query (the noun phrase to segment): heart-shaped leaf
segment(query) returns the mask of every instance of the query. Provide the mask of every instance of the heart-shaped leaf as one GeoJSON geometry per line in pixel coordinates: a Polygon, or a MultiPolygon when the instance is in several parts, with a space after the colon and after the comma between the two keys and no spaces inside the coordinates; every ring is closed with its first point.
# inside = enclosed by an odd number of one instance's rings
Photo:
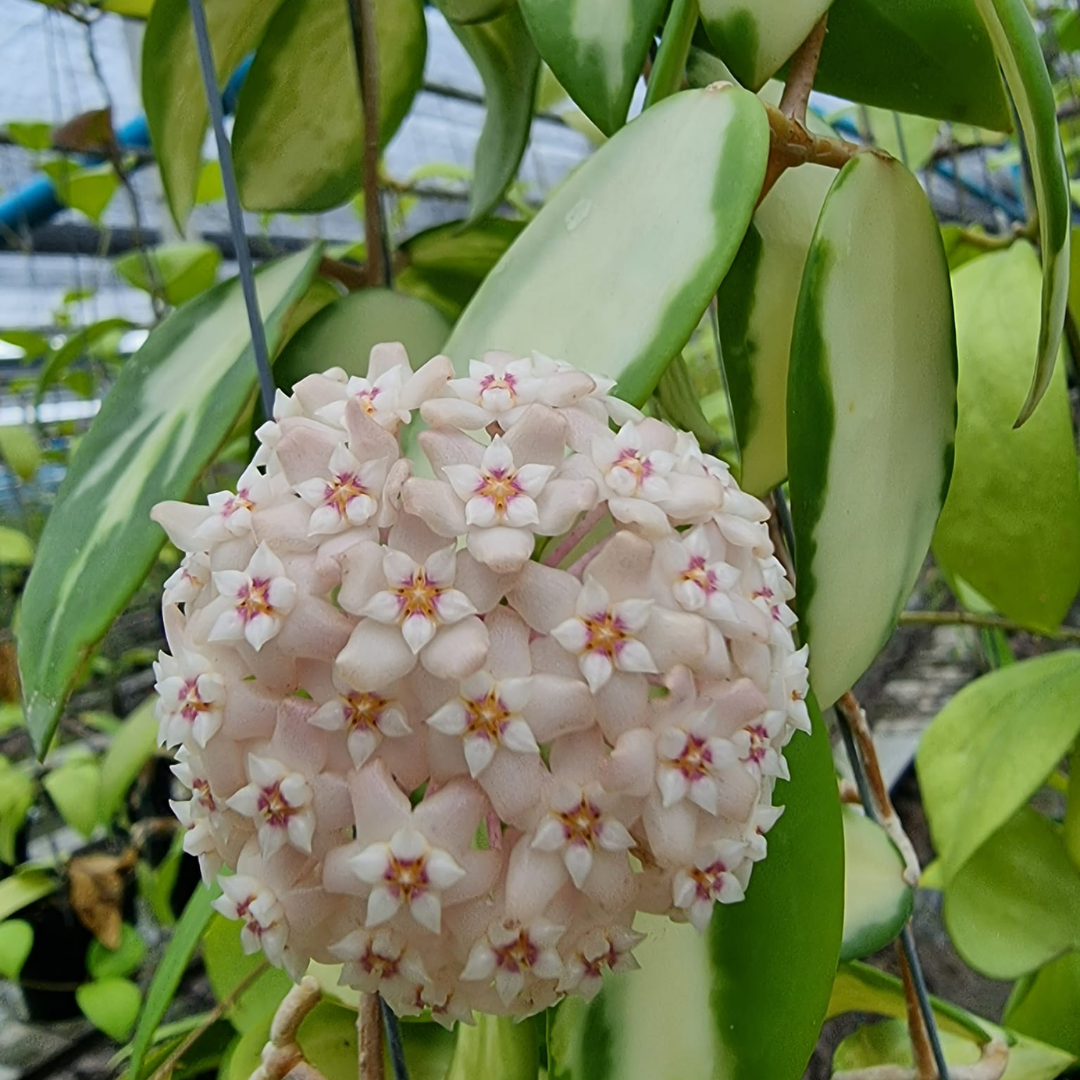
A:
{"type": "Polygon", "coordinates": [[[159,289],[169,304],[177,306],[213,286],[222,255],[216,246],[203,242],[184,242],[164,245],[125,255],[115,261],[114,266],[117,273],[135,287],[151,293],[159,289]]]}
{"type": "Polygon", "coordinates": [[[754,495],[763,496],[787,477],[787,385],[793,323],[807,254],[820,212],[836,173],[822,166],[808,165],[785,172],[756,211],[738,254],[717,293],[717,321],[739,455],[741,487],[754,495]]]}
{"type": "Polygon", "coordinates": [[[116,1042],[125,1042],[134,1028],[142,1000],[141,993],[137,985],[127,979],[114,977],[94,980],[80,985],[75,993],[79,1008],[92,1024],[116,1042]]]}
{"type": "Polygon", "coordinates": [[[1080,651],[1067,650],[1013,664],[988,674],[965,687],[945,706],[923,736],[916,760],[920,785],[933,839],[948,883],[970,857],[1025,803],[1067,752],[1080,732],[1080,712],[1074,707],[1080,693],[1080,651]]]}
{"type": "Polygon", "coordinates": [[[744,86],[758,90],[772,77],[796,50],[830,6],[833,0],[759,0],[752,6],[741,0],[700,0],[701,17],[707,33],[718,54],[744,86]]]}
{"type": "Polygon", "coordinates": [[[0,922],[0,978],[16,981],[22,968],[32,949],[34,940],[34,929],[29,922],[19,919],[8,919],[0,922]]]}
{"type": "MultiPolygon", "coordinates": [[[[363,122],[349,12],[344,0],[290,0],[279,8],[265,31],[240,94],[233,134],[233,148],[239,192],[248,209],[267,211],[316,212],[342,204],[360,189],[362,172],[363,122]]],[[[422,81],[426,49],[426,28],[421,0],[376,0],[375,12],[378,47],[380,145],[385,146],[403,120],[422,81]]]]}
{"type": "Polygon", "coordinates": [[[1017,420],[1018,426],[1030,417],[1050,382],[1061,339],[1069,287],[1071,209],[1067,171],[1058,130],[1054,92],[1030,12],[1023,0],[974,0],[993,43],[1014,103],[1028,152],[1036,198],[1043,265],[1042,311],[1035,370],[1030,389],[1017,420]]]}
{"type": "MultiPolygon", "coordinates": [[[[157,0],[148,19],[142,47],[142,96],[156,161],[160,168],[161,180],[174,220],[182,231],[195,200],[201,168],[201,152],[208,121],[208,112],[188,0],[157,0]]],[[[222,87],[242,60],[259,40],[281,0],[217,0],[205,7],[218,85],[222,87]]]]}
{"type": "Polygon", "coordinates": [[[528,355],[532,349],[617,379],[619,395],[640,405],[650,394],[668,363],[687,341],[737,252],[761,188],[770,134],[764,110],[755,96],[728,84],[672,95],[621,130],[560,187],[483,283],[456,326],[446,349],[459,367],[493,347],[528,355]]]}
{"type": "Polygon", "coordinates": [[[1029,386],[1031,346],[1039,324],[1040,273],[1037,259],[1029,244],[1018,242],[1007,250],[988,253],[964,265],[953,277],[959,360],[958,409],[955,462],[951,485],[933,541],[935,557],[952,574],[961,576],[1005,616],[1037,629],[1050,630],[1058,627],[1080,588],[1080,488],[1064,367],[1060,364],[1038,409],[1021,429],[1013,430],[1013,420],[1029,386]]]}
{"type": "Polygon", "coordinates": [[[639,77],[665,7],[664,0],[606,0],[599,5],[593,0],[521,0],[521,9],[541,55],[570,97],[603,133],[610,136],[624,124],[639,77]]]}
{"type": "Polygon", "coordinates": [[[1043,966],[1031,976],[1016,983],[1005,1009],[1004,1022],[1012,1029],[1061,1049],[1075,1056],[1080,1055],[1080,953],[1071,952],[1043,966]]]}
{"type": "MultiPolygon", "coordinates": [[[[256,370],[239,281],[221,284],[182,308],[154,329],[141,349],[123,368],[73,457],[45,529],[23,599],[19,632],[19,660],[28,726],[39,754],[48,744],[64,702],[88,654],[146,575],[164,539],[160,528],[149,520],[150,510],[159,500],[185,498],[232,428],[255,388],[256,370]]],[[[263,268],[255,277],[269,345],[275,349],[286,312],[307,287],[319,262],[317,246],[263,268]]]]}
{"type": "Polygon", "coordinates": [[[485,87],[485,120],[475,152],[473,181],[470,190],[470,222],[482,218],[498,207],[504,193],[515,177],[529,138],[540,63],[540,59],[518,8],[494,19],[473,25],[449,24],[479,71],[485,87]]]}
{"type": "Polygon", "coordinates": [[[42,784],[65,822],[85,837],[89,837],[98,824],[98,807],[101,783],[100,767],[95,758],[85,755],[71,756],[61,765],[45,775],[42,784]]]}
{"type": "Polygon", "coordinates": [[[823,209],[808,256],[795,319],[788,387],[788,457],[800,618],[805,640],[810,644],[810,682],[823,707],[830,705],[862,675],[891,634],[923,564],[950,476],[955,422],[956,347],[948,270],[936,218],[917,179],[898,162],[865,152],[852,159],[837,176],[823,209]]]}

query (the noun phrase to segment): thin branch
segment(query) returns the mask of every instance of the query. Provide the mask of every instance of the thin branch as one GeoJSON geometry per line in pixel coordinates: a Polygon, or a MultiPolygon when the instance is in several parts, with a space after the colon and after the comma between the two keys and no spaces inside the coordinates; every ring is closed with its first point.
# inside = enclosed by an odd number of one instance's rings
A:
{"type": "Polygon", "coordinates": [[[779,108],[786,117],[797,121],[801,124],[805,124],[808,103],[826,34],[828,12],[815,25],[807,38],[792,57],[779,108]]]}
{"type": "Polygon", "coordinates": [[[359,1053],[358,1069],[359,1073],[359,1080],[384,1080],[383,1031],[380,999],[378,994],[361,994],[357,1018],[357,1029],[359,1053]]]}
{"type": "Polygon", "coordinates": [[[658,51],[649,71],[644,105],[646,109],[681,89],[692,37],[698,20],[699,7],[698,0],[673,0],[667,20],[664,26],[658,51]]]}
{"type": "Polygon", "coordinates": [[[917,1080],[940,1080],[924,1019],[920,1010],[920,1005],[911,971],[901,943],[897,941],[896,949],[904,990],[907,1022],[912,1049],[917,1080]]]}
{"type": "Polygon", "coordinates": [[[270,968],[269,963],[264,961],[241,980],[231,992],[219,1001],[205,1016],[200,1024],[191,1030],[178,1046],[173,1050],[152,1075],[151,1080],[166,1080],[182,1060],[184,1056],[213,1024],[223,1017],[228,1010],[237,1002],[256,980],[270,968]]]}
{"type": "Polygon", "coordinates": [[[579,521],[551,551],[545,554],[543,561],[544,565],[557,567],[577,546],[604,517],[607,512],[606,504],[602,503],[583,516],[579,521]]]}
{"type": "Polygon", "coordinates": [[[1047,631],[1036,630],[1000,616],[960,611],[904,611],[899,618],[899,624],[904,625],[933,625],[938,626],[959,625],[990,629],[999,629],[1006,632],[1023,632],[1055,641],[1080,643],[1080,628],[1063,626],[1047,631]]]}
{"type": "Polygon", "coordinates": [[[379,134],[379,81],[374,0],[347,0],[351,22],[360,96],[363,115],[363,187],[368,285],[384,287],[387,283],[387,267],[382,239],[384,230],[378,174],[380,153],[379,134]]]}

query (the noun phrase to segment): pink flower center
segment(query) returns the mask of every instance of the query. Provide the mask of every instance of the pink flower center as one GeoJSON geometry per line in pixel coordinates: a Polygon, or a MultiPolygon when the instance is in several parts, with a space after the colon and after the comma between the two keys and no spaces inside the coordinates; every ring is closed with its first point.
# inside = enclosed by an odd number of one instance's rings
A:
{"type": "Polygon", "coordinates": [[[191,788],[193,796],[193,800],[209,812],[216,812],[216,802],[211,792],[208,781],[202,778],[193,778],[191,788]]]}
{"type": "Polygon", "coordinates": [[[422,855],[414,859],[403,859],[396,856],[390,851],[387,869],[384,874],[384,879],[391,891],[407,903],[414,897],[422,894],[428,886],[429,882],[426,870],[426,856],[422,855]]]}
{"type": "Polygon", "coordinates": [[[341,517],[345,517],[348,505],[353,499],[361,495],[369,495],[368,491],[360,482],[358,477],[352,473],[333,474],[331,481],[326,484],[323,497],[324,505],[333,507],[341,517]]]}
{"type": "Polygon", "coordinates": [[[497,741],[512,714],[498,696],[497,688],[493,687],[486,696],[480,699],[463,700],[467,715],[466,735],[484,737],[492,741],[497,741]]]}
{"type": "Polygon", "coordinates": [[[567,841],[571,843],[581,843],[591,848],[600,829],[602,813],[598,806],[583,796],[577,806],[568,811],[558,811],[555,815],[562,824],[567,841]]]}
{"type": "Polygon", "coordinates": [[[497,514],[501,516],[505,515],[509,502],[514,498],[521,495],[521,488],[513,471],[497,469],[483,474],[482,479],[477,487],[477,495],[491,500],[497,514]]]}
{"type": "Polygon", "coordinates": [[[511,973],[529,970],[537,960],[540,951],[530,938],[526,930],[522,929],[513,941],[501,946],[491,946],[496,958],[497,966],[511,973]]]}
{"type": "Polygon", "coordinates": [[[374,414],[377,410],[375,400],[382,392],[379,388],[375,387],[357,393],[356,397],[365,413],[370,416],[374,414]]]}
{"type": "Polygon", "coordinates": [[[513,401],[516,397],[516,386],[517,380],[515,376],[508,373],[500,376],[493,373],[483,376],[480,380],[480,389],[481,395],[491,390],[505,390],[513,401]]]}
{"type": "Polygon", "coordinates": [[[762,725],[749,725],[745,729],[750,738],[750,747],[748,755],[743,760],[760,765],[770,747],[770,741],[768,733],[762,725]]]}
{"type": "Polygon", "coordinates": [[[237,596],[237,610],[243,622],[247,623],[260,615],[273,615],[275,610],[269,601],[270,579],[264,578],[253,578],[246,584],[242,586],[237,596]]]}
{"type": "Polygon", "coordinates": [[[711,901],[714,897],[719,895],[723,882],[723,875],[728,871],[726,866],[722,861],[718,860],[704,869],[694,868],[689,875],[695,884],[697,897],[702,900],[711,901]]]}
{"type": "Polygon", "coordinates": [[[705,557],[696,555],[690,557],[687,568],[680,576],[680,580],[691,582],[707,595],[711,595],[717,591],[719,587],[715,572],[707,568],[705,557]]]}
{"type": "Polygon", "coordinates": [[[298,812],[298,808],[291,805],[284,797],[281,791],[281,781],[276,781],[268,787],[260,789],[258,800],[258,809],[266,823],[272,827],[279,828],[286,828],[290,818],[298,812]]]}
{"type": "Polygon", "coordinates": [[[584,616],[582,620],[587,630],[587,638],[586,651],[601,653],[613,661],[628,639],[625,623],[616,615],[610,611],[584,616]]]}
{"type": "Polygon", "coordinates": [[[713,762],[713,757],[706,740],[693,734],[688,734],[684,748],[678,758],[673,761],[688,781],[693,782],[709,775],[713,762]]]}
{"type": "Polygon", "coordinates": [[[198,679],[194,678],[185,681],[178,696],[180,705],[179,714],[187,722],[193,724],[201,713],[212,710],[213,704],[202,699],[198,689],[198,679]]]}
{"type": "Polygon", "coordinates": [[[394,957],[383,956],[375,952],[370,944],[358,962],[359,966],[367,973],[375,974],[379,979],[393,979],[398,973],[400,956],[394,957]]]}
{"type": "Polygon", "coordinates": [[[381,714],[388,704],[390,700],[372,692],[351,691],[341,697],[345,706],[346,722],[349,731],[366,730],[375,729],[381,714]]]}
{"type": "Polygon", "coordinates": [[[399,605],[399,617],[402,621],[413,616],[421,616],[431,621],[437,621],[437,601],[443,590],[429,582],[423,568],[417,568],[412,578],[395,589],[399,605]]]}
{"type": "MultiPolygon", "coordinates": [[[[775,593],[767,587],[764,587],[751,593],[752,599],[761,599],[771,600],[775,593]]],[[[774,620],[780,620],[780,608],[779,604],[771,603],[769,605],[770,614],[774,620]]]]}
{"type": "Polygon", "coordinates": [[[643,482],[653,474],[654,468],[648,457],[641,457],[638,451],[631,449],[622,449],[611,467],[625,470],[633,476],[636,486],[640,488],[643,482]]]}

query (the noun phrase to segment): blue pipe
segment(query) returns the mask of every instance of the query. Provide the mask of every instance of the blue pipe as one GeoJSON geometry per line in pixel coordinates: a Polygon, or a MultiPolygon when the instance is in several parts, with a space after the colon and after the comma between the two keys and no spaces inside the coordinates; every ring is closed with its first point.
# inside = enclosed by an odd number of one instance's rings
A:
{"type": "MultiPolygon", "coordinates": [[[[0,200],[0,251],[10,246],[9,241],[24,231],[40,226],[65,208],[51,180],[43,175],[39,175],[0,200]]],[[[145,116],[139,116],[123,125],[115,132],[117,144],[121,152],[150,151],[152,147],[148,123],[145,116]]],[[[249,56],[240,65],[229,80],[221,95],[226,114],[234,112],[241,87],[250,69],[253,57],[249,56]]],[[[98,164],[104,159],[99,155],[82,155],[77,160],[83,164],[98,164]]],[[[140,168],[146,159],[136,162],[134,168],[140,168]]]]}

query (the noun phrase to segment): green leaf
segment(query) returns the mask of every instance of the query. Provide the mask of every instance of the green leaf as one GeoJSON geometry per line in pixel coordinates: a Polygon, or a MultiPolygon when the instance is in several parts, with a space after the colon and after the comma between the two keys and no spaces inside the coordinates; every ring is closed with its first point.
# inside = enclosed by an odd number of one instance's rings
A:
{"type": "Polygon", "coordinates": [[[900,934],[913,912],[913,889],[904,881],[904,861],[883,828],[854,807],[844,806],[842,811],[845,847],[844,929],[841,959],[846,961],[870,955],[891,942],[900,934]]]}
{"type": "Polygon", "coordinates": [[[112,165],[80,166],[70,159],[64,158],[43,163],[40,169],[51,178],[57,196],[65,205],[84,214],[96,224],[100,224],[101,218],[119,186],[119,179],[112,165]]]}
{"type": "MultiPolygon", "coordinates": [[[[363,123],[348,9],[343,0],[291,0],[279,7],[261,42],[239,98],[233,135],[233,148],[238,183],[245,206],[252,210],[311,212],[325,210],[343,203],[360,189],[362,171],[363,123]]],[[[399,126],[421,84],[426,50],[426,31],[421,0],[375,0],[378,48],[380,143],[384,147],[399,126]]]]}
{"type": "Polygon", "coordinates": [[[110,336],[130,328],[133,324],[126,319],[113,317],[96,322],[69,335],[60,347],[51,352],[40,371],[34,403],[40,403],[46,390],[62,378],[73,363],[93,353],[96,346],[108,341],[110,336]]]}
{"type": "MultiPolygon", "coordinates": [[[[833,987],[828,1009],[828,1019],[851,1012],[867,1012],[895,1018],[906,1018],[906,1000],[901,980],[860,961],[840,965],[833,987]]],[[[989,1041],[995,1029],[993,1025],[949,1002],[931,996],[931,1002],[939,1031],[974,1040],[980,1044],[989,1041]]]]}
{"type": "Polygon", "coordinates": [[[289,392],[295,383],[307,375],[323,371],[331,365],[341,366],[349,375],[362,375],[366,372],[369,352],[376,343],[399,340],[405,347],[414,366],[418,367],[442,350],[450,331],[449,325],[440,313],[424,301],[383,289],[365,289],[339,298],[323,308],[300,329],[284,349],[274,368],[276,384],[289,392]]]}
{"type": "Polygon", "coordinates": [[[1029,798],[1055,768],[1080,733],[1080,712],[1074,707],[1080,693],[1080,650],[1067,650],[1019,662],[990,673],[966,686],[946,705],[923,735],[916,760],[920,787],[936,850],[941,860],[947,883],[964,864],[1029,798]]]}
{"type": "Polygon", "coordinates": [[[107,949],[97,938],[91,942],[87,954],[87,969],[92,979],[125,978],[136,972],[142,964],[146,956],[146,946],[140,933],[127,922],[121,925],[121,939],[118,948],[114,950],[107,949]]]}
{"type": "Polygon", "coordinates": [[[799,1080],[804,1073],[824,1020],[842,941],[844,892],[844,846],[839,803],[828,734],[815,701],[808,699],[813,726],[813,736],[797,735],[785,750],[792,780],[777,782],[773,801],[786,809],[769,833],[769,857],[756,867],[743,903],[716,907],[708,934],[715,975],[710,1001],[727,1080],[799,1080]]]}
{"type": "Polygon", "coordinates": [[[220,163],[215,160],[202,161],[199,171],[194,197],[194,205],[200,205],[217,202],[224,199],[224,187],[220,163]]]}
{"type": "Polygon", "coordinates": [[[34,556],[34,545],[29,536],[19,530],[6,526],[0,526],[0,565],[27,567],[32,564],[34,556]]]}
{"type": "Polygon", "coordinates": [[[788,459],[801,625],[810,649],[810,682],[823,707],[833,704],[860,677],[889,638],[923,564],[950,475],[955,421],[956,348],[948,271],[937,222],[920,185],[899,162],[863,152],[841,170],[826,200],[808,257],[795,319],[788,387],[788,459]]]}
{"type": "Polygon", "coordinates": [[[1057,122],[1054,94],[1032,18],[1023,0],[974,0],[993,43],[1017,112],[1029,158],[1036,198],[1043,265],[1042,305],[1037,357],[1031,387],[1016,422],[1019,427],[1031,416],[1050,382],[1061,339],[1068,296],[1070,253],[1070,229],[1071,213],[1067,173],[1057,122]]]}
{"type": "Polygon", "coordinates": [[[36,434],[33,429],[27,425],[0,426],[0,458],[16,476],[25,481],[32,480],[42,462],[43,456],[36,434]]]}
{"type": "Polygon", "coordinates": [[[118,274],[138,289],[148,292],[160,290],[169,304],[177,306],[210,288],[214,283],[222,255],[215,245],[203,242],[164,244],[141,252],[132,252],[115,260],[114,268],[118,274]]]}
{"type": "Polygon", "coordinates": [[[145,765],[156,752],[158,727],[154,712],[156,697],[150,697],[124,721],[110,742],[101,764],[101,789],[98,813],[101,824],[109,826],[123,805],[128,792],[145,765]]]}
{"type": "Polygon", "coordinates": [[[1028,244],[1019,242],[1004,250],[985,254],[954,274],[953,288],[960,364],[955,466],[949,492],[934,538],[934,555],[949,572],[961,576],[1007,617],[1039,630],[1053,630],[1061,623],[1080,587],[1080,491],[1064,365],[1053,375],[1042,404],[1022,429],[1013,431],[1013,422],[1029,381],[1030,349],[1038,322],[1040,273],[1036,256],[1028,244]]]}
{"type": "Polygon", "coordinates": [[[58,886],[56,878],[39,870],[26,870],[14,874],[0,881],[0,921],[5,920],[35,902],[57,891],[58,886]]]}
{"type": "Polygon", "coordinates": [[[34,331],[13,329],[0,331],[0,340],[23,350],[23,355],[19,361],[25,363],[47,353],[50,347],[48,340],[45,336],[34,331]]]}
{"type": "Polygon", "coordinates": [[[483,22],[497,17],[512,9],[515,5],[515,0],[440,0],[439,7],[446,19],[453,23],[467,24],[483,22]]]}
{"type": "MultiPolygon", "coordinates": [[[[188,0],[157,0],[148,19],[142,49],[142,95],[154,151],[171,214],[182,232],[193,205],[203,169],[201,151],[209,119],[188,0]]],[[[242,60],[258,42],[281,0],[216,0],[205,7],[218,84],[222,87],[242,60]]]]}
{"type": "Polygon", "coordinates": [[[153,1041],[155,1032],[172,1000],[189,963],[200,943],[204,931],[214,912],[210,904],[219,891],[198,887],[189,900],[160,962],[156,968],[145,998],[145,1002],[131,1046],[131,1055],[128,1069],[130,1076],[140,1076],[145,1056],[153,1041]]]}
{"type": "Polygon", "coordinates": [[[1024,807],[995,833],[950,877],[944,892],[944,921],[959,955],[972,967],[991,978],[1008,979],[1023,975],[1070,950],[1080,949],[1080,876],[1066,853],[1059,828],[1028,807],[1024,807]]]}
{"type": "Polygon", "coordinates": [[[12,981],[17,980],[23,966],[33,946],[34,930],[30,923],[19,919],[8,919],[0,923],[0,977],[12,981]]]}
{"type": "Polygon", "coordinates": [[[756,91],[775,74],[804,41],[820,18],[830,7],[833,0],[759,0],[751,6],[744,0],[700,0],[701,18],[709,38],[721,58],[743,85],[756,91]]]}
{"type": "Polygon", "coordinates": [[[665,7],[664,0],[607,0],[600,6],[589,0],[521,0],[522,12],[539,51],[561,85],[589,119],[606,135],[610,136],[624,125],[636,85],[665,7]]]}
{"type": "Polygon", "coordinates": [[[13,142],[24,149],[34,152],[45,151],[51,149],[53,125],[45,121],[9,121],[6,125],[7,132],[13,142]]]}
{"type": "Polygon", "coordinates": [[[814,83],[815,89],[854,101],[912,114],[962,122],[1002,131],[1011,129],[1010,111],[991,42],[972,0],[837,0],[830,8],[827,34],[814,83]]]}
{"type": "Polygon", "coordinates": [[[602,991],[591,1003],[568,997],[555,1011],[549,1032],[549,1073],[554,1080],[650,1080],[663,1076],[685,1080],[795,1080],[802,1076],[819,1031],[832,986],[841,939],[843,892],[843,851],[838,798],[827,733],[815,707],[813,737],[797,736],[786,750],[794,780],[777,784],[777,801],[787,808],[769,834],[769,858],[755,867],[744,902],[716,907],[707,935],[662,917],[639,914],[634,926],[648,935],[634,953],[643,970],[606,977],[602,991]]]}
{"type": "MultiPolygon", "coordinates": [[[[170,1080],[202,1080],[217,1075],[219,1068],[224,1066],[233,1045],[239,1042],[240,1036],[227,1020],[221,1019],[211,1022],[207,1013],[200,1013],[160,1027],[156,1033],[155,1044],[145,1059],[141,1076],[136,1076],[127,1070],[119,1074],[122,1080],[149,1080],[171,1055],[178,1050],[189,1034],[202,1024],[210,1023],[187,1048],[170,1073],[170,1080]]],[[[111,1060],[110,1065],[115,1067],[124,1063],[129,1055],[125,1051],[129,1048],[122,1048],[111,1060]]]]}
{"type": "Polygon", "coordinates": [[[470,192],[470,222],[482,218],[497,208],[507,188],[515,178],[529,138],[540,59],[521,14],[516,7],[500,17],[474,25],[457,25],[451,22],[451,28],[478,69],[485,87],[485,121],[475,150],[474,177],[470,192]]]}
{"type": "Polygon", "coordinates": [[[836,172],[820,166],[809,165],[785,171],[758,208],[737,256],[717,293],[717,315],[723,365],[730,397],[740,462],[739,484],[751,494],[763,496],[787,477],[787,385],[793,323],[803,272],[814,229],[836,172]]]}
{"type": "Polygon", "coordinates": [[[85,837],[89,837],[98,825],[98,806],[101,784],[101,770],[96,758],[80,755],[72,755],[59,766],[46,774],[41,782],[65,822],[85,837]]]}
{"type": "MultiPolygon", "coordinates": [[[[353,1080],[357,1071],[357,1037],[355,1012],[324,1000],[319,1002],[298,1028],[297,1039],[306,1061],[327,1080],[353,1080]]],[[[234,1050],[228,1065],[228,1071],[220,1080],[248,1080],[260,1064],[260,1054],[269,1037],[273,1012],[272,1008],[261,1020],[246,1031],[234,1050]]]]}
{"type": "Polygon", "coordinates": [[[1004,1021],[1011,1029],[1061,1049],[1074,1056],[1080,1055],[1080,953],[1071,952],[1046,964],[1031,976],[1017,983],[1005,1008],[1004,1021]]]}
{"type": "Polygon", "coordinates": [[[82,1013],[100,1030],[117,1042],[123,1042],[128,1038],[134,1028],[142,1001],[140,989],[129,980],[121,978],[104,978],[82,984],[76,990],[76,1000],[82,1013]]]}
{"type": "Polygon", "coordinates": [[[648,110],[618,133],[565,182],[517,240],[474,296],[451,336],[446,350],[459,367],[495,346],[527,355],[533,349],[618,379],[619,395],[639,405],[647,399],[671,358],[685,345],[736,253],[748,225],[764,174],[769,135],[764,110],[754,96],[731,85],[676,94],[648,110]]]}
{"type": "Polygon", "coordinates": [[[18,835],[26,821],[26,817],[34,801],[34,784],[30,777],[4,757],[0,757],[0,862],[13,867],[17,860],[16,846],[18,835]]]}
{"type": "Polygon", "coordinates": [[[482,1077],[500,1080],[536,1080],[539,1073],[538,1044],[535,1019],[520,1021],[515,1018],[475,1014],[475,1026],[458,1025],[453,1055],[444,1080],[477,1080],[482,1077]]]}
{"type": "MultiPolygon", "coordinates": [[[[231,431],[254,389],[256,373],[239,281],[234,280],[218,286],[177,311],[152,331],[145,344],[124,366],[73,457],[40,542],[38,555],[24,593],[18,637],[20,665],[28,726],[39,754],[49,742],[65,699],[89,653],[148,572],[163,541],[161,530],[148,519],[151,508],[159,501],[185,497],[231,431]]],[[[263,267],[256,279],[270,350],[275,349],[286,312],[308,286],[320,259],[318,246],[263,267]]]]}
{"type": "Polygon", "coordinates": [[[431,303],[452,321],[456,320],[494,266],[525,227],[522,222],[499,218],[490,218],[471,224],[461,221],[440,225],[416,234],[402,245],[395,256],[405,264],[395,275],[395,289],[431,303]]]}
{"type": "MultiPolygon", "coordinates": [[[[220,1003],[236,990],[240,983],[266,961],[261,954],[245,955],[240,943],[240,924],[215,913],[211,919],[204,936],[204,961],[209,982],[215,996],[220,1003]]],[[[243,1033],[259,1024],[268,1013],[272,1014],[292,985],[292,981],[284,971],[271,967],[253,982],[237,1001],[232,1004],[226,1014],[236,1029],[243,1033]]]]}
{"type": "MultiPolygon", "coordinates": [[[[834,1054],[833,1069],[837,1071],[867,1069],[890,1064],[910,1069],[913,1064],[911,1042],[906,1023],[900,1020],[891,1020],[862,1027],[842,1041],[834,1054]]],[[[1030,1039],[1022,1039],[1008,1047],[1008,1065],[1000,1080],[1053,1080],[1071,1065],[1072,1058],[1057,1049],[1030,1039]]],[[[940,1039],[948,1066],[970,1065],[979,1060],[980,1050],[975,1043],[951,1033],[944,1033],[940,1039]]]]}

